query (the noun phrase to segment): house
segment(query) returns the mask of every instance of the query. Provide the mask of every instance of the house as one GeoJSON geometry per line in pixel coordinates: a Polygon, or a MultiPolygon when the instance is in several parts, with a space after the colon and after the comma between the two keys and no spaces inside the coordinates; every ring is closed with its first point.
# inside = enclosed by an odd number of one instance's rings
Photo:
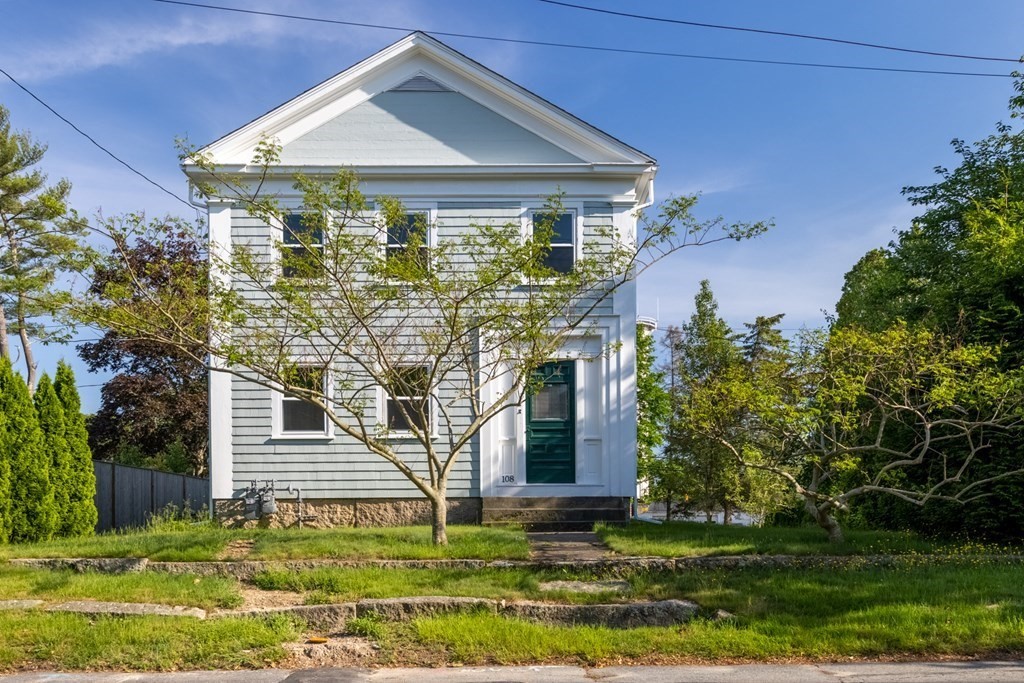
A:
{"type": "MultiPolygon", "coordinates": [[[[625,235],[636,235],[636,210],[652,203],[654,160],[427,35],[414,33],[205,147],[202,151],[220,168],[242,175],[253,171],[249,163],[260,140],[276,138],[282,152],[271,177],[287,195],[294,172],[321,173],[348,166],[359,173],[367,196],[392,195],[436,225],[465,230],[473,221],[531,221],[557,187],[564,191],[563,212],[557,218],[550,258],[569,268],[585,242],[604,227],[625,235]]],[[[625,519],[636,485],[635,284],[626,283],[596,311],[588,333],[552,361],[541,394],[566,400],[563,407],[539,418],[537,410],[516,410],[486,424],[454,471],[448,486],[449,521],[625,519]]],[[[306,522],[323,525],[378,525],[423,521],[430,508],[409,481],[358,442],[339,434],[287,396],[238,376],[213,371],[210,376],[211,472],[213,507],[222,519],[238,517],[247,488],[253,480],[270,480],[302,490],[306,522]]],[[[253,218],[244,207],[227,199],[207,203],[211,251],[273,239],[273,228],[253,218]]],[[[392,427],[398,419],[394,401],[379,393],[367,410],[392,427]]],[[[297,513],[281,494],[276,524],[290,524],[297,513]]],[[[194,165],[183,166],[192,178],[202,174],[194,165]]]]}

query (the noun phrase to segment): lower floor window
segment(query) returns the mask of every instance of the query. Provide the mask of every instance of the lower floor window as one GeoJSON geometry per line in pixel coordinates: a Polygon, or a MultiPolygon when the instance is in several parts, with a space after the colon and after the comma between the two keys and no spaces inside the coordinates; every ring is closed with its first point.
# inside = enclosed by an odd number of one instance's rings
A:
{"type": "Polygon", "coordinates": [[[425,366],[409,366],[396,369],[392,380],[387,388],[386,407],[386,426],[389,431],[410,432],[414,427],[422,433],[428,433],[431,428],[430,416],[431,410],[429,391],[429,368],[425,366]]]}

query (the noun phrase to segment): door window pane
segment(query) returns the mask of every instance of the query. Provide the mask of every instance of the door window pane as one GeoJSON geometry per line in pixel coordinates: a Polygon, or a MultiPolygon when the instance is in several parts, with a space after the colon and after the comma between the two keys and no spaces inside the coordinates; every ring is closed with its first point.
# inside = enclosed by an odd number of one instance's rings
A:
{"type": "Polygon", "coordinates": [[[553,384],[543,386],[531,398],[531,420],[557,420],[564,421],[569,419],[569,388],[567,384],[553,384]]]}

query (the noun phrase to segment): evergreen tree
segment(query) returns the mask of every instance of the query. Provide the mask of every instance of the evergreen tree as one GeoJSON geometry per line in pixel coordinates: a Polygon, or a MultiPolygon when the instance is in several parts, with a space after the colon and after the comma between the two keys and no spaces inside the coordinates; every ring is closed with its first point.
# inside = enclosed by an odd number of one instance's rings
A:
{"type": "Polygon", "coordinates": [[[50,481],[54,495],[54,503],[58,521],[55,530],[58,535],[62,535],[64,521],[70,511],[70,486],[72,474],[72,460],[66,437],[66,428],[64,411],[49,376],[45,372],[40,379],[33,398],[43,439],[44,447],[50,458],[50,481]]]}
{"type": "Polygon", "coordinates": [[[70,473],[68,481],[68,512],[61,518],[60,534],[68,536],[86,535],[93,532],[98,516],[94,501],[96,485],[91,453],[88,443],[88,435],[73,371],[63,360],[58,363],[54,386],[65,416],[66,438],[70,462],[70,473]]]}
{"type": "Polygon", "coordinates": [[[50,480],[50,464],[36,412],[26,384],[20,375],[14,373],[8,360],[1,360],[0,365],[0,411],[8,417],[8,432],[5,447],[11,468],[11,541],[19,542],[47,540],[52,536],[57,524],[57,513],[54,501],[54,492],[50,480]]]}
{"type": "MultiPolygon", "coordinates": [[[[12,450],[13,437],[8,426],[9,421],[5,411],[0,411],[0,543],[5,543],[9,541],[11,529],[11,466],[10,457],[12,450]]],[[[6,372],[10,372],[10,361],[0,355],[0,377],[6,372]]],[[[0,388],[0,405],[4,404],[3,393],[4,389],[0,388]]]]}

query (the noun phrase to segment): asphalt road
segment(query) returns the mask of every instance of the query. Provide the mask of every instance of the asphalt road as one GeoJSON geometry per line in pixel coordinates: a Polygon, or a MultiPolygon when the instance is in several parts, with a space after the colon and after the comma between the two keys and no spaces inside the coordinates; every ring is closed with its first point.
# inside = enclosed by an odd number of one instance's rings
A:
{"type": "Polygon", "coordinates": [[[924,662],[920,663],[851,663],[847,664],[633,667],[586,668],[563,666],[365,670],[351,669],[271,670],[216,672],[143,673],[105,673],[95,674],[38,672],[1,677],[2,681],[14,683],[325,683],[396,683],[409,681],[419,683],[720,683],[739,681],[754,681],[761,683],[996,683],[1024,681],[1024,662],[924,662]]]}

